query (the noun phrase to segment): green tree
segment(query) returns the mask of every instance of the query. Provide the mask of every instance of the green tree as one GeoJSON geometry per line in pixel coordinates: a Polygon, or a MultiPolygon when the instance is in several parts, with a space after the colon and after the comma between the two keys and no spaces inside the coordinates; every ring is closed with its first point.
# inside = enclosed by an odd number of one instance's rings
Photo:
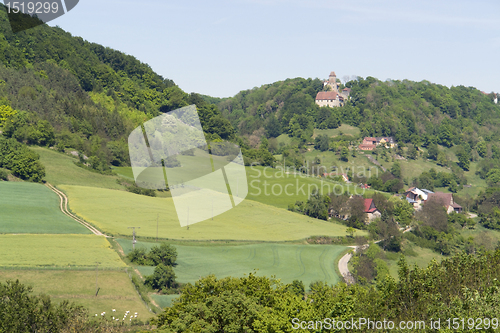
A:
{"type": "Polygon", "coordinates": [[[161,290],[165,290],[173,287],[176,285],[175,282],[176,277],[173,268],[170,266],[166,266],[161,263],[156,266],[153,274],[146,277],[144,284],[154,289],[161,290]]]}
{"type": "Polygon", "coordinates": [[[305,214],[311,217],[320,219],[327,220],[328,216],[328,210],[327,210],[330,199],[328,196],[321,195],[318,191],[312,193],[309,198],[306,204],[305,210],[305,214]]]}
{"type": "Polygon", "coordinates": [[[346,146],[342,146],[340,157],[341,160],[345,162],[349,161],[348,160],[349,151],[347,147],[346,146]]]}
{"type": "Polygon", "coordinates": [[[329,138],[327,135],[323,134],[324,135],[318,135],[315,139],[315,144],[314,148],[323,152],[328,150],[329,148],[329,138]]]}
{"type": "Polygon", "coordinates": [[[476,145],[476,149],[480,157],[486,157],[487,151],[487,146],[485,141],[481,141],[476,145]]]}
{"type": "Polygon", "coordinates": [[[427,152],[428,158],[433,160],[437,160],[438,154],[439,152],[437,144],[429,144],[427,148],[427,152]]]}
{"type": "Polygon", "coordinates": [[[390,171],[394,176],[395,177],[401,179],[402,176],[401,171],[401,167],[399,163],[397,162],[395,162],[392,166],[390,171]]]}
{"type": "Polygon", "coordinates": [[[266,124],[265,129],[267,134],[269,138],[274,138],[278,137],[281,133],[281,126],[274,114],[269,117],[269,118],[266,124]]]}
{"type": "Polygon", "coordinates": [[[158,265],[162,264],[166,266],[176,266],[177,252],[175,247],[171,245],[163,242],[160,246],[156,246],[152,247],[148,255],[148,259],[152,261],[153,265],[158,265]]]}
{"type": "Polygon", "coordinates": [[[456,155],[458,159],[458,164],[463,170],[467,171],[469,170],[470,162],[470,156],[465,149],[461,146],[460,146],[457,151],[456,155]]]}

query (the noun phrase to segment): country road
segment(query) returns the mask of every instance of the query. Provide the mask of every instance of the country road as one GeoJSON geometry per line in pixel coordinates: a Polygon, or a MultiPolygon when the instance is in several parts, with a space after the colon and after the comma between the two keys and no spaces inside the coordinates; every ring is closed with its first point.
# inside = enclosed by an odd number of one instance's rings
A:
{"type": "Polygon", "coordinates": [[[60,200],[60,209],[62,213],[66,215],[87,228],[88,229],[95,235],[108,237],[97,229],[91,225],[87,222],[71,213],[68,209],[68,199],[66,195],[61,191],[57,189],[52,185],[48,183],[45,183],[46,186],[59,196],[60,200]]]}
{"type": "MultiPolygon", "coordinates": [[[[348,263],[352,256],[352,253],[346,253],[339,261],[338,266],[341,276],[344,277],[346,283],[348,284],[352,284],[355,282],[353,277],[349,271],[348,268],[348,263]]],[[[354,248],[355,252],[356,250],[356,246],[350,246],[348,247],[354,248]]]]}
{"type": "MultiPolygon", "coordinates": [[[[350,272],[349,273],[348,264],[352,256],[352,253],[347,253],[339,260],[338,264],[338,268],[341,275],[344,279],[347,284],[351,284],[355,283],[354,278],[350,272]]],[[[357,252],[358,248],[365,249],[370,245],[368,244],[363,244],[365,245],[357,246],[348,246],[354,249],[354,252],[357,252]]],[[[403,228],[399,229],[404,233],[408,232],[412,230],[412,228],[408,226],[408,227],[404,229],[403,228]]],[[[378,243],[382,241],[383,240],[379,240],[374,242],[374,243],[378,243]]]]}

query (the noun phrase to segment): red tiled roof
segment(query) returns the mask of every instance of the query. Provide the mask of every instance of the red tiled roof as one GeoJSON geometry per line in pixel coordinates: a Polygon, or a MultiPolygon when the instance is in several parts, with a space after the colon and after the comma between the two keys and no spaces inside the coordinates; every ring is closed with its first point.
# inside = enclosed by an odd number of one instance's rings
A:
{"type": "Polygon", "coordinates": [[[337,93],[333,91],[321,91],[317,93],[316,100],[336,100],[337,98],[337,93]]]}
{"type": "Polygon", "coordinates": [[[345,91],[350,92],[351,90],[351,88],[344,88],[343,91],[345,91]]]}
{"type": "Polygon", "coordinates": [[[357,147],[360,149],[372,150],[376,148],[376,145],[372,144],[361,144],[357,147]]]}
{"type": "Polygon", "coordinates": [[[366,137],[365,136],[364,141],[376,141],[378,140],[374,137],[366,137]]]}
{"type": "Polygon", "coordinates": [[[370,208],[373,202],[373,199],[364,199],[364,212],[367,213],[372,213],[378,209],[376,208],[370,208]]]}

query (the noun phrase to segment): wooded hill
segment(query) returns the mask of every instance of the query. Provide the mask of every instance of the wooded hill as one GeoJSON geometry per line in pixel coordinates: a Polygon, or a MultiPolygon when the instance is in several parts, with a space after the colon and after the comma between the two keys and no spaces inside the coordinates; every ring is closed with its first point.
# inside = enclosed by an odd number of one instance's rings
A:
{"type": "Polygon", "coordinates": [[[17,33],[12,33],[4,6],[0,5],[0,127],[4,128],[4,135],[29,144],[54,145],[60,150],[67,148],[75,149],[88,156],[92,168],[103,172],[110,165],[127,165],[128,159],[127,135],[137,126],[144,121],[168,111],[191,104],[197,104],[202,124],[209,138],[232,138],[234,132],[229,122],[220,115],[215,105],[208,103],[198,94],[187,94],[170,80],[158,75],[146,64],[142,63],[132,56],[73,36],[59,28],[54,28],[44,25],[17,33]]]}
{"type": "Polygon", "coordinates": [[[290,79],[248,90],[242,91],[232,98],[224,100],[218,103],[223,115],[227,117],[242,135],[249,135],[260,130],[269,138],[278,136],[283,133],[299,138],[306,134],[302,141],[307,141],[312,133],[312,128],[336,128],[342,123],[361,128],[361,136],[393,136],[397,142],[412,143],[418,146],[436,143],[449,147],[453,145],[469,145],[468,152],[483,141],[489,146],[493,145],[494,152],[498,151],[500,134],[500,105],[493,104],[493,94],[487,95],[475,88],[462,86],[450,88],[426,81],[416,82],[407,80],[383,82],[372,77],[348,81],[345,86],[351,88],[351,100],[343,107],[333,108],[317,106],[314,100],[317,92],[323,90],[322,82],[318,79],[290,79]]]}

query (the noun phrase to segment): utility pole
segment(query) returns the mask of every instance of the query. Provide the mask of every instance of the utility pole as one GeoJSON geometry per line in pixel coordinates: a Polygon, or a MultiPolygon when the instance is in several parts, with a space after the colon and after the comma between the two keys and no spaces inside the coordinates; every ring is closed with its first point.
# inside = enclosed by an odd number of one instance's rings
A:
{"type": "Polygon", "coordinates": [[[136,235],[135,228],[140,229],[140,227],[128,227],[130,230],[130,228],[133,229],[133,239],[132,243],[133,247],[133,250],[135,250],[135,245],[137,241],[136,240],[136,235]]]}
{"type": "Polygon", "coordinates": [[[96,262],[96,292],[95,296],[97,297],[100,287],[99,289],[98,285],[98,268],[99,262],[96,262]]]}

